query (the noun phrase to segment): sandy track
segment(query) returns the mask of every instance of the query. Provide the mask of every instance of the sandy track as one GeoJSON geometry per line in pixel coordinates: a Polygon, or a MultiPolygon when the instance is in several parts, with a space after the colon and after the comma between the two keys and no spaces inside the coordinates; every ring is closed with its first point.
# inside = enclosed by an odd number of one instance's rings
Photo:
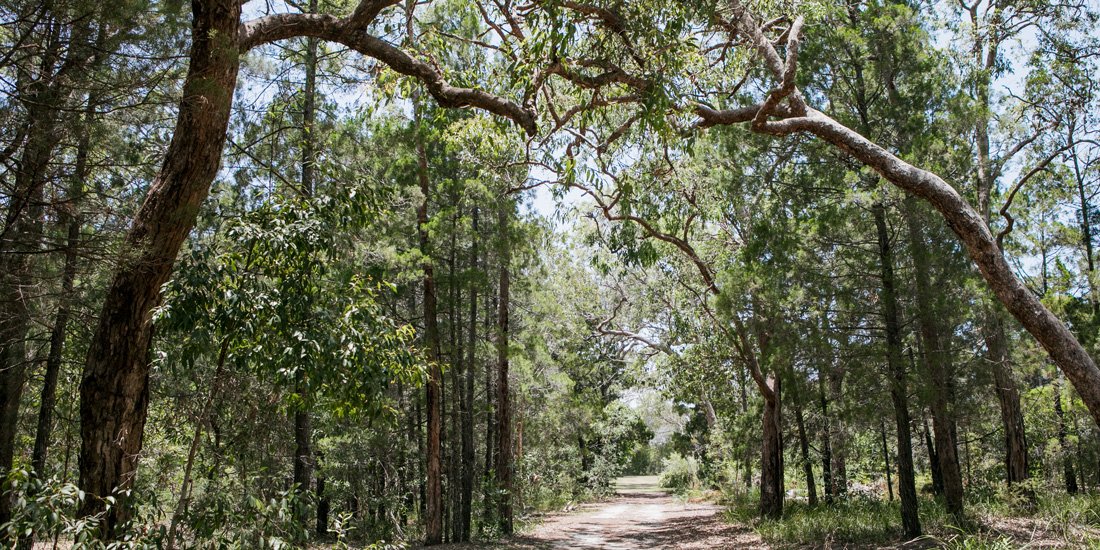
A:
{"type": "MultiPolygon", "coordinates": [[[[618,550],[629,549],[698,549],[767,548],[754,533],[744,526],[724,523],[721,519],[721,507],[707,502],[685,502],[657,488],[656,477],[621,478],[617,486],[617,496],[605,502],[584,505],[571,512],[547,516],[533,531],[490,547],[515,550],[600,549],[618,550]]],[[[451,548],[475,548],[488,546],[464,545],[451,548]]]]}

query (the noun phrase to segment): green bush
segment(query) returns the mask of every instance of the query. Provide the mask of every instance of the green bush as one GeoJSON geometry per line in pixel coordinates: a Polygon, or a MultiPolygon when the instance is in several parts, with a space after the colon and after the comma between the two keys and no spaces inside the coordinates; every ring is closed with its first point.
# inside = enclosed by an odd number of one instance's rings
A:
{"type": "Polygon", "coordinates": [[[12,540],[27,539],[47,540],[56,537],[69,542],[72,548],[84,550],[142,550],[160,548],[165,531],[156,519],[144,517],[139,512],[133,520],[120,528],[115,540],[108,542],[101,540],[99,534],[100,523],[105,515],[119,501],[115,495],[104,498],[105,511],[93,516],[83,517],[77,515],[76,511],[89,496],[72,483],[64,483],[56,478],[40,479],[27,470],[17,468],[12,470],[1,485],[6,497],[12,498],[12,517],[10,521],[0,526],[0,532],[12,540]]]}
{"type": "Polygon", "coordinates": [[[678,491],[682,491],[698,488],[700,483],[699,478],[699,464],[694,457],[687,457],[674,453],[664,460],[662,472],[659,481],[660,486],[678,491]]]}

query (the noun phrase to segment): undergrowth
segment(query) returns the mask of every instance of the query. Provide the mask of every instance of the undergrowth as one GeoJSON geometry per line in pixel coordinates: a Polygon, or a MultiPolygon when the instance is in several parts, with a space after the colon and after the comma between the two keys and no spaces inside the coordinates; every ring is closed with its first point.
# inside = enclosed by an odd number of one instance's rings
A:
{"type": "MultiPolygon", "coordinates": [[[[1040,496],[1035,507],[1022,507],[993,495],[967,503],[967,521],[961,526],[936,499],[922,497],[920,503],[920,520],[925,535],[921,540],[925,545],[960,550],[999,550],[1034,546],[1100,549],[1100,494],[1070,495],[1047,493],[1040,496]],[[1016,529],[1005,527],[1006,523],[1021,522],[1016,529]]],[[[900,504],[896,501],[857,497],[825,505],[809,506],[806,502],[786,501],[781,519],[759,519],[758,514],[758,494],[754,492],[726,493],[723,497],[728,520],[753,526],[764,541],[778,547],[822,547],[845,546],[874,547],[904,542],[900,522],[900,504]]]]}

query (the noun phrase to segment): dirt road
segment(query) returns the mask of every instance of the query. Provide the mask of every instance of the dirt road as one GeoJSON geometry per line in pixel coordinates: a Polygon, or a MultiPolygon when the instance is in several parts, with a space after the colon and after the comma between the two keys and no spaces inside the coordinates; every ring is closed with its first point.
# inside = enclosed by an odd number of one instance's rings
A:
{"type": "Polygon", "coordinates": [[[743,526],[724,523],[721,519],[721,506],[703,502],[687,502],[670,495],[657,487],[657,477],[630,477],[618,479],[616,496],[608,501],[581,506],[577,510],[547,517],[531,533],[516,537],[497,548],[521,550],[580,549],[705,549],[766,548],[754,533],[743,526]]]}

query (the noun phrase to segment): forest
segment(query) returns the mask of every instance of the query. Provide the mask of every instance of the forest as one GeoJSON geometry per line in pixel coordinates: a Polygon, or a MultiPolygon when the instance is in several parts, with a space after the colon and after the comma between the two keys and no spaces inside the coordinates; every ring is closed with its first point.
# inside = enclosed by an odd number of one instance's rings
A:
{"type": "Polygon", "coordinates": [[[0,0],[0,547],[13,549],[390,549],[442,545],[452,548],[1100,548],[1100,166],[1100,3],[1084,0],[0,0]]]}

